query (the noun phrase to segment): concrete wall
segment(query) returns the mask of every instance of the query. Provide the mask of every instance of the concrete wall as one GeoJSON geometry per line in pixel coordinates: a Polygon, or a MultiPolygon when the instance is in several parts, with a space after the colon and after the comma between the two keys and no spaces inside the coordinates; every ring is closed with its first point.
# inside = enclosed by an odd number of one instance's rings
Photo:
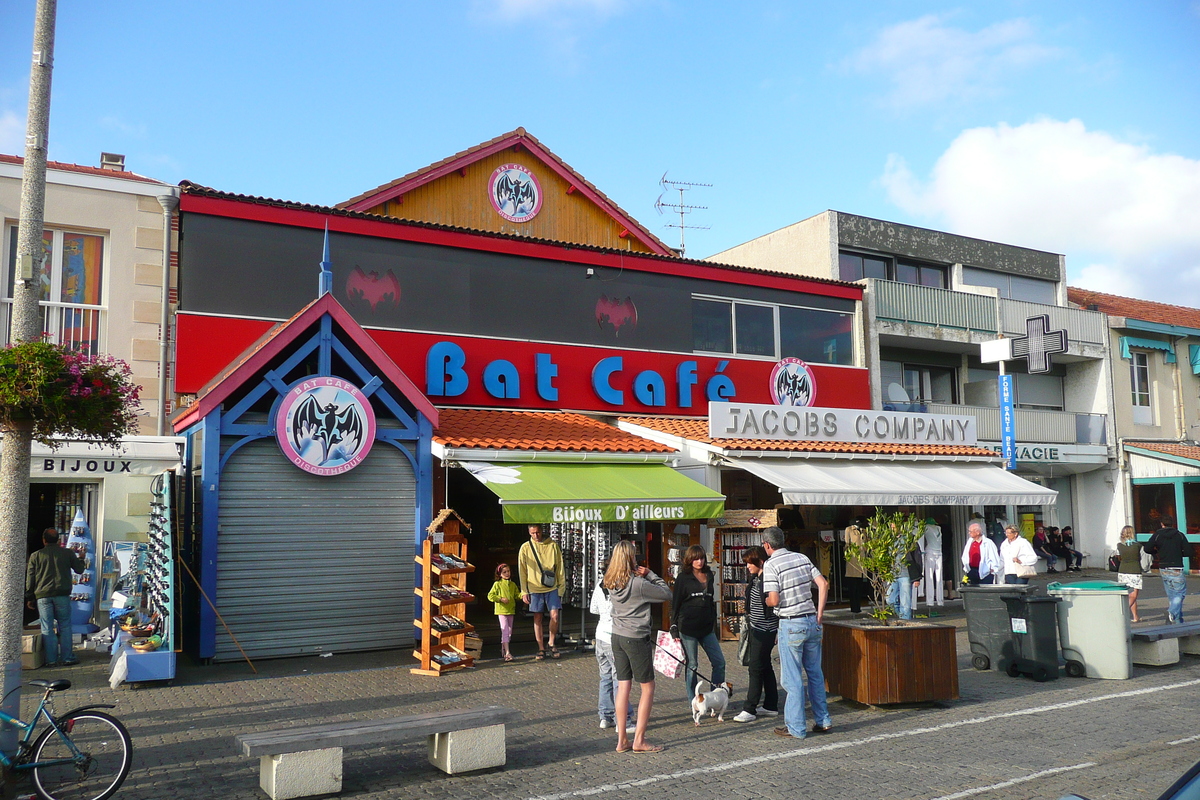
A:
{"type": "Polygon", "coordinates": [[[1163,351],[1147,349],[1153,417],[1153,425],[1134,424],[1133,417],[1131,360],[1122,358],[1119,343],[1122,335],[1166,341],[1170,338],[1144,332],[1124,329],[1112,329],[1110,343],[1117,436],[1137,438],[1197,439],[1200,432],[1189,427],[1200,420],[1200,378],[1192,374],[1188,358],[1188,339],[1181,340],[1177,348],[1177,364],[1165,363],[1163,351]],[[1179,425],[1179,403],[1183,405],[1183,426],[1179,425]]]}
{"type": "Polygon", "coordinates": [[[836,225],[837,212],[827,211],[716,254],[706,259],[714,262],[830,279],[838,279],[838,249],[836,225]]]}

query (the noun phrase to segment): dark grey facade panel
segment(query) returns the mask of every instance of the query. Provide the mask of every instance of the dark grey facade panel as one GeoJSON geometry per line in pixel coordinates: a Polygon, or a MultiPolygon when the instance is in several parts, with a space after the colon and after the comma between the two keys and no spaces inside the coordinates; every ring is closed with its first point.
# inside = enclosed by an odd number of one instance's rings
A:
{"type": "MultiPolygon", "coordinates": [[[[222,475],[216,606],[251,659],[411,646],[414,603],[415,480],[408,460],[392,446],[378,441],[362,464],[342,476],[317,477],[298,469],[285,460],[272,438],[249,443],[234,453],[222,475]]],[[[218,624],[215,661],[239,660],[242,656],[224,628],[218,624]]]]}
{"type": "MultiPolygon", "coordinates": [[[[853,300],[631,270],[595,266],[591,278],[586,277],[588,265],[347,234],[330,234],[335,296],[363,326],[653,350],[692,351],[691,300],[694,293],[853,313],[853,300]]],[[[181,222],[180,311],[286,319],[315,298],[323,232],[274,224],[185,213],[181,222]]]]}
{"type": "Polygon", "coordinates": [[[1057,254],[993,242],[891,222],[837,212],[838,247],[903,256],[939,264],[960,264],[1055,281],[1064,280],[1060,267],[1061,257],[1057,254]]]}

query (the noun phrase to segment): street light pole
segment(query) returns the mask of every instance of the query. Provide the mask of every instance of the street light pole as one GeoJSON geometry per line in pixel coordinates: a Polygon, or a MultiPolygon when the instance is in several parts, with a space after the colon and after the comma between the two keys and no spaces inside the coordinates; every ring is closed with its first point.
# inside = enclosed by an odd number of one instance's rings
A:
{"type": "MultiPolygon", "coordinates": [[[[44,331],[40,307],[47,151],[56,12],[56,0],[38,0],[36,7],[21,198],[10,341],[17,343],[40,340],[44,331]]],[[[19,717],[21,676],[21,639],[23,624],[25,555],[27,546],[31,449],[33,434],[32,420],[16,421],[5,430],[0,468],[0,508],[5,509],[0,522],[0,660],[4,665],[3,695],[0,710],[19,717]]],[[[12,726],[0,727],[0,748],[8,754],[16,751],[18,731],[12,726]]],[[[11,778],[4,781],[4,795],[12,793],[11,778]]]]}

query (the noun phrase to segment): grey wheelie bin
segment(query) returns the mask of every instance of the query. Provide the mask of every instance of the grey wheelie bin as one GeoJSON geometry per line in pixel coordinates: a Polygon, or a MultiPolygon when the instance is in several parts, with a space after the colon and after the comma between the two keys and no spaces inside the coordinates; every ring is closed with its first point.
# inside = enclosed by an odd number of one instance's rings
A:
{"type": "Polygon", "coordinates": [[[1023,595],[1038,587],[1023,585],[985,585],[976,587],[964,586],[959,588],[963,598],[966,615],[968,638],[972,654],[972,666],[978,670],[1005,670],[1015,654],[1012,637],[1008,607],[1002,598],[1003,595],[1023,595]]]}
{"type": "Polygon", "coordinates": [[[1063,584],[1055,582],[1048,585],[1047,590],[1050,596],[1061,598],[1057,611],[1060,642],[1068,676],[1108,679],[1129,679],[1132,674],[1132,650],[1130,638],[1130,618],[1127,587],[1112,581],[1099,580],[1063,584]]]}
{"type": "Polygon", "coordinates": [[[1001,595],[1001,599],[1006,603],[1009,617],[1013,657],[1005,662],[1005,671],[1011,678],[1024,674],[1039,682],[1057,679],[1059,675],[1059,656],[1057,606],[1061,601],[1059,597],[1035,596],[1027,594],[1008,593],[1001,595]]]}

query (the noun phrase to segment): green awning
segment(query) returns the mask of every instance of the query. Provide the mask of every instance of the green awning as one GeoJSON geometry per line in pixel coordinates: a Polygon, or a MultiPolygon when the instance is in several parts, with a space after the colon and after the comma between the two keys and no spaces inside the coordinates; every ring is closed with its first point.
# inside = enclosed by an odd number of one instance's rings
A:
{"type": "Polygon", "coordinates": [[[694,520],[720,517],[724,510],[724,496],[662,464],[481,462],[459,463],[500,498],[505,523],[551,523],[694,520]]]}

